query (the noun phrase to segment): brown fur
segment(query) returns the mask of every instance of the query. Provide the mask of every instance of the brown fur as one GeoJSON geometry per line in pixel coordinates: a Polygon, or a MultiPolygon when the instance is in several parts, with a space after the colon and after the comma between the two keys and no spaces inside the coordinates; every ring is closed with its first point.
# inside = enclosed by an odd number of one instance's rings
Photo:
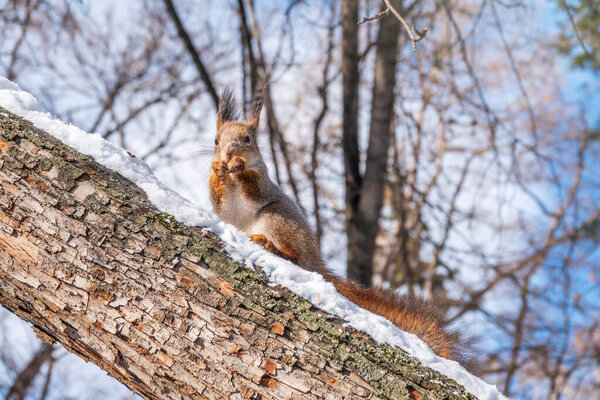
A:
{"type": "MultiPolygon", "coordinates": [[[[298,248],[299,247],[292,242],[294,241],[290,241],[288,237],[284,237],[284,235],[276,235],[279,245],[278,247],[274,246],[272,241],[268,243],[273,246],[274,252],[279,253],[280,256],[289,260],[299,265],[299,261],[301,258],[301,254],[298,248]]],[[[265,249],[272,251],[268,246],[265,246],[265,249]]]]}
{"type": "Polygon", "coordinates": [[[435,353],[443,357],[454,359],[468,365],[469,357],[464,350],[464,343],[458,333],[448,328],[442,313],[429,302],[419,298],[397,295],[392,291],[373,288],[364,288],[355,283],[336,276],[327,271],[320,257],[318,242],[299,206],[282,192],[271,181],[256,142],[256,130],[264,96],[260,93],[255,96],[252,107],[252,114],[248,122],[231,121],[231,116],[236,114],[232,97],[229,92],[221,103],[225,110],[218,110],[217,133],[212,175],[210,181],[210,193],[215,211],[223,220],[234,225],[248,234],[251,239],[273,253],[293,261],[303,268],[321,273],[329,281],[333,283],[339,292],[353,302],[370,311],[386,318],[401,329],[414,334],[427,343],[435,353]]]}
{"type": "Polygon", "coordinates": [[[288,260],[294,261],[295,257],[294,254],[287,253],[279,249],[265,236],[261,234],[254,235],[249,236],[252,241],[260,245],[265,249],[283,258],[290,259],[288,260]]]}
{"type": "Polygon", "coordinates": [[[376,314],[383,316],[403,331],[412,333],[428,344],[435,353],[442,357],[456,360],[468,366],[472,366],[469,355],[465,353],[465,349],[458,332],[453,331],[448,327],[443,315],[434,304],[419,298],[408,296],[400,296],[389,290],[362,287],[352,281],[344,280],[331,274],[327,279],[334,283],[337,290],[351,301],[376,314]]]}
{"type": "Polygon", "coordinates": [[[235,178],[239,183],[244,198],[251,201],[258,201],[261,197],[260,179],[260,175],[258,172],[251,170],[243,170],[238,173],[235,178]]]}
{"type": "Polygon", "coordinates": [[[233,94],[229,89],[225,89],[221,97],[219,104],[217,120],[217,129],[219,129],[222,124],[227,121],[234,121],[238,118],[238,113],[235,101],[233,94]]]}
{"type": "Polygon", "coordinates": [[[209,185],[210,191],[210,197],[212,201],[213,205],[215,209],[219,208],[226,198],[226,191],[223,179],[219,178],[217,174],[213,172],[210,177],[209,185]]]}

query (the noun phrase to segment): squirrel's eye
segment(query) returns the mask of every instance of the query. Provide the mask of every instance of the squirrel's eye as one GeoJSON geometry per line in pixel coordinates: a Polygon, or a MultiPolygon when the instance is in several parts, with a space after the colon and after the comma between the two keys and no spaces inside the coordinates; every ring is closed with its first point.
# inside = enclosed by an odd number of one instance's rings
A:
{"type": "Polygon", "coordinates": [[[244,140],[246,143],[250,143],[250,136],[246,136],[244,139],[244,140]]]}
{"type": "Polygon", "coordinates": [[[218,143],[218,139],[215,138],[214,143],[216,145],[218,145],[219,141],[218,143]]]}

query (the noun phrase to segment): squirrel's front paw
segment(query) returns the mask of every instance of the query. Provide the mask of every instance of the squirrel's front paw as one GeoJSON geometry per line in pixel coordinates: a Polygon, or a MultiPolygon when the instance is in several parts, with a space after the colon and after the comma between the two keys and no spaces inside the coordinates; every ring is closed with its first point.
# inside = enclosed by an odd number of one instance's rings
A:
{"type": "Polygon", "coordinates": [[[233,156],[231,160],[229,161],[228,165],[228,169],[229,173],[234,173],[242,171],[246,169],[246,162],[245,158],[237,156],[233,156]]]}
{"type": "Polygon", "coordinates": [[[215,174],[219,177],[221,177],[225,176],[228,172],[228,168],[227,164],[221,161],[213,161],[212,165],[212,169],[215,174]]]}

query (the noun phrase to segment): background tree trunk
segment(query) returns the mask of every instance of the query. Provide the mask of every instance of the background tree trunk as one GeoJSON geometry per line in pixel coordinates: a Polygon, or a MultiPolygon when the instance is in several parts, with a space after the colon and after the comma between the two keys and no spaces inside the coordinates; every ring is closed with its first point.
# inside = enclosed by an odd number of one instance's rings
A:
{"type": "Polygon", "coordinates": [[[264,276],[230,260],[217,236],[178,224],[172,217],[156,209],[135,185],[0,108],[0,304],[34,325],[37,334],[48,343],[58,341],[75,354],[94,363],[146,399],[261,398],[265,399],[382,398],[471,398],[458,384],[423,366],[400,349],[377,344],[363,334],[341,326],[343,322],[316,310],[310,303],[285,289],[266,286],[264,276]]]}
{"type": "MultiPolygon", "coordinates": [[[[378,231],[380,210],[382,206],[384,186],[387,172],[388,153],[392,132],[396,62],[400,29],[399,21],[389,15],[378,20],[379,26],[377,38],[371,110],[370,130],[364,175],[360,175],[360,154],[358,148],[357,118],[358,110],[358,60],[356,49],[357,10],[353,9],[343,12],[344,46],[343,68],[344,80],[344,151],[346,164],[346,191],[348,254],[348,277],[370,287],[373,273],[373,259],[375,251],[375,241],[378,231]]],[[[394,5],[397,9],[402,10],[402,1],[394,1],[394,5]]],[[[357,2],[345,1],[346,7],[356,6],[357,2]]]]}
{"type": "Polygon", "coordinates": [[[7,400],[11,399],[16,400],[24,400],[28,390],[36,377],[39,373],[41,368],[44,364],[52,359],[53,344],[43,343],[40,349],[35,353],[33,357],[29,362],[16,377],[5,398],[7,400]]]}
{"type": "Polygon", "coordinates": [[[358,64],[359,60],[358,51],[358,0],[342,0],[342,59],[343,101],[342,118],[343,126],[342,137],[345,177],[345,207],[346,229],[348,241],[347,250],[347,277],[368,286],[370,282],[361,281],[360,267],[356,261],[357,250],[351,247],[356,241],[354,236],[355,228],[358,223],[358,207],[360,196],[361,177],[360,172],[360,155],[358,141],[358,88],[360,80],[358,64]]]}

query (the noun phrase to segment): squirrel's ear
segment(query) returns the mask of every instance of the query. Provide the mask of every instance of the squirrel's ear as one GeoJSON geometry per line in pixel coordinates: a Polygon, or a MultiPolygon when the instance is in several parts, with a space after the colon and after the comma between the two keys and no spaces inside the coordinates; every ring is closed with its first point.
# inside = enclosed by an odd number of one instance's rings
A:
{"type": "Polygon", "coordinates": [[[257,129],[259,124],[261,111],[264,103],[265,95],[267,89],[267,85],[266,81],[263,81],[258,84],[253,96],[251,107],[251,115],[248,121],[249,126],[254,130],[257,129]]]}
{"type": "Polygon", "coordinates": [[[235,121],[238,116],[237,105],[233,94],[229,88],[225,88],[222,94],[219,104],[218,110],[216,127],[218,131],[225,122],[230,121],[235,121]]]}

